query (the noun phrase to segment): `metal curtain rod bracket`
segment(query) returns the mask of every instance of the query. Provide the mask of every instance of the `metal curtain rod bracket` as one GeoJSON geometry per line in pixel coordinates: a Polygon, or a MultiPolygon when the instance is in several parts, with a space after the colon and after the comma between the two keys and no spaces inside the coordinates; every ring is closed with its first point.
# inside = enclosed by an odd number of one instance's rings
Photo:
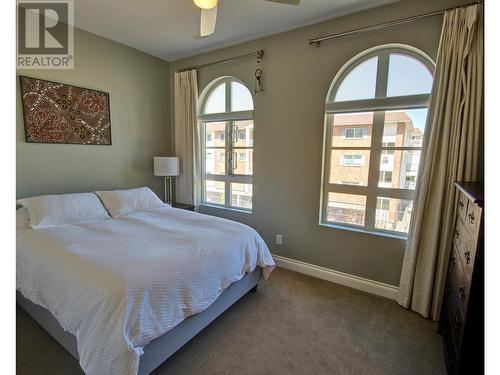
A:
{"type": "Polygon", "coordinates": [[[310,46],[314,46],[319,47],[323,41],[325,41],[363,32],[372,31],[408,23],[425,18],[437,15],[442,14],[449,11],[474,5],[479,5],[485,3],[482,1],[472,3],[463,5],[440,10],[421,14],[400,19],[360,28],[334,34],[327,35],[322,37],[310,38],[308,41],[310,46]]]}
{"type": "Polygon", "coordinates": [[[213,65],[226,63],[251,57],[256,57],[260,59],[262,59],[264,55],[264,51],[265,50],[261,49],[250,53],[233,57],[219,60],[207,63],[189,67],[178,70],[177,72],[182,72],[207,67],[213,65]]]}

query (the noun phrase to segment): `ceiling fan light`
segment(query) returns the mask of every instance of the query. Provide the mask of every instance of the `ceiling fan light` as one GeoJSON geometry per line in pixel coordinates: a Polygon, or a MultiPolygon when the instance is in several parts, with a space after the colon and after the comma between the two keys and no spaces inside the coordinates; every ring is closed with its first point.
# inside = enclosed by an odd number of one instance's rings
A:
{"type": "Polygon", "coordinates": [[[198,7],[202,9],[211,9],[218,5],[217,4],[218,0],[194,0],[194,4],[198,7]]]}

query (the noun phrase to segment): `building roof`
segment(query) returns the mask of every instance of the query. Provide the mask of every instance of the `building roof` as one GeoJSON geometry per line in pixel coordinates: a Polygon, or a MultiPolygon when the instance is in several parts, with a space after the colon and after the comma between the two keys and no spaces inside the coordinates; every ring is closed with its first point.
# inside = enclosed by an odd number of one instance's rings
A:
{"type": "MultiPolygon", "coordinates": [[[[373,112],[369,112],[367,113],[341,114],[336,114],[334,125],[348,125],[369,124],[373,124],[373,112]]],[[[387,111],[385,117],[385,122],[411,122],[411,120],[405,111],[387,111]]]]}
{"type": "MultiPolygon", "coordinates": [[[[207,124],[209,124],[209,128],[207,128],[207,132],[214,131],[225,131],[225,122],[211,122],[207,124]]],[[[238,129],[242,130],[248,127],[253,127],[253,120],[239,120],[235,122],[238,127],[238,129]]]]}
{"type": "Polygon", "coordinates": [[[414,128],[414,134],[412,135],[417,136],[423,136],[423,133],[421,129],[419,128],[414,128]]]}

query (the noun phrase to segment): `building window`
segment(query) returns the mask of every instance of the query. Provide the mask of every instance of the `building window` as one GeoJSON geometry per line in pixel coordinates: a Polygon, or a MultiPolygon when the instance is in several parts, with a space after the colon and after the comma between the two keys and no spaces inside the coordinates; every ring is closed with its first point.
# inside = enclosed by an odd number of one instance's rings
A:
{"type": "Polygon", "coordinates": [[[252,210],[253,191],[252,186],[253,164],[253,100],[250,91],[237,79],[230,77],[223,77],[210,83],[200,97],[200,105],[199,118],[201,138],[202,174],[202,203],[250,211],[252,210]]]}
{"type": "Polygon", "coordinates": [[[364,165],[364,160],[362,155],[343,155],[342,164],[342,165],[347,166],[360,166],[364,165]]]}
{"type": "Polygon", "coordinates": [[[344,136],[345,138],[358,139],[363,138],[365,135],[365,128],[346,128],[344,132],[344,136]]]}
{"type": "Polygon", "coordinates": [[[418,169],[433,78],[433,62],[422,53],[410,47],[387,47],[383,46],[363,53],[344,66],[334,79],[327,97],[326,105],[323,171],[323,182],[321,198],[321,224],[378,233],[403,236],[408,233],[413,204],[414,191],[418,182],[418,169]]]}
{"type": "MultiPolygon", "coordinates": [[[[392,171],[381,171],[379,177],[379,183],[383,183],[390,184],[392,181],[392,171]]],[[[380,187],[380,184],[379,185],[380,187]]]]}
{"type": "Polygon", "coordinates": [[[384,211],[384,212],[388,210],[390,205],[390,201],[391,200],[382,198],[378,200],[377,201],[377,209],[380,210],[384,211]]]}

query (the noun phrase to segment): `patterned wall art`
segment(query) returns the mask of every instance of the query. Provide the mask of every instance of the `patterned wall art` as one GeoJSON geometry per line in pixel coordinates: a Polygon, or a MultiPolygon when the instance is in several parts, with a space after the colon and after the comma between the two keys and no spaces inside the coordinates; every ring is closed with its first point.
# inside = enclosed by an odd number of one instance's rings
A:
{"type": "Polygon", "coordinates": [[[20,80],[26,142],[35,143],[83,144],[90,145],[111,145],[111,124],[109,98],[109,94],[105,92],[43,80],[24,76],[20,76],[20,80]]]}

